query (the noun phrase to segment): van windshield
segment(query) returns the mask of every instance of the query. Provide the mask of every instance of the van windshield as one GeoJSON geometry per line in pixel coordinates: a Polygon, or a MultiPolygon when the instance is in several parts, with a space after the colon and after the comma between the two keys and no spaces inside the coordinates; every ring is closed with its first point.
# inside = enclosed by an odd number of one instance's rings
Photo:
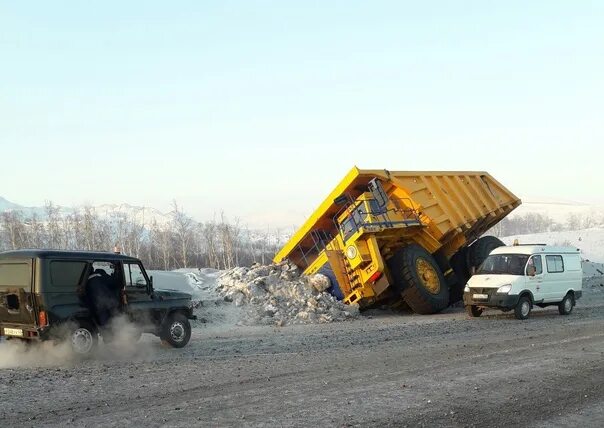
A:
{"type": "Polygon", "coordinates": [[[503,274],[525,276],[525,267],[529,257],[528,255],[516,254],[497,254],[488,256],[487,258],[479,268],[476,273],[478,275],[483,274],[503,274]]]}

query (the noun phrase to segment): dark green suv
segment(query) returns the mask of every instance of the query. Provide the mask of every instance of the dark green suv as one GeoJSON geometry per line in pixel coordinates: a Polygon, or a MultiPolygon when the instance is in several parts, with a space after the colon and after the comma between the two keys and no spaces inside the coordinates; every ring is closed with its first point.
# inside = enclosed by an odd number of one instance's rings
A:
{"type": "Polygon", "coordinates": [[[175,291],[154,289],[152,277],[148,276],[140,260],[116,253],[43,250],[21,250],[0,253],[0,335],[10,339],[32,340],[65,339],[69,340],[75,352],[81,354],[90,354],[98,342],[99,333],[107,343],[116,336],[124,323],[136,329],[132,340],[137,340],[143,332],[154,334],[172,346],[179,348],[187,344],[191,335],[190,319],[195,319],[190,308],[191,295],[175,291]]]}

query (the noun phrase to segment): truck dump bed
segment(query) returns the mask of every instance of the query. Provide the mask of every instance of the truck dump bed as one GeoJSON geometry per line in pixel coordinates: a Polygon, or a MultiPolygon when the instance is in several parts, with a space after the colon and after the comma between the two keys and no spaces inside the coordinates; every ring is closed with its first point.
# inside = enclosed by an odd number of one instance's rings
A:
{"type": "Polygon", "coordinates": [[[427,171],[408,171],[362,170],[354,167],[335,188],[305,223],[276,255],[274,261],[279,262],[287,258],[304,270],[311,266],[327,243],[340,232],[335,218],[342,212],[341,199],[353,201],[367,190],[370,181],[378,179],[389,198],[398,200],[402,209],[412,213],[422,227],[421,238],[422,245],[432,253],[442,249],[445,256],[449,257],[460,247],[478,238],[516,208],[522,201],[486,172],[444,171],[439,172],[427,171]]]}

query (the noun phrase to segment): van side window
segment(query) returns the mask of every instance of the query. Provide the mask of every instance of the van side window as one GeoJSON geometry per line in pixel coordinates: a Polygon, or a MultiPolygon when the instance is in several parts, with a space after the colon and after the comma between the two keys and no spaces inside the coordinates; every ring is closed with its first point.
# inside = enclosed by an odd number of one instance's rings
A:
{"type": "Polygon", "coordinates": [[[540,255],[536,255],[531,257],[528,264],[535,267],[535,275],[539,275],[543,273],[542,264],[542,259],[540,255]]]}
{"type": "Polygon", "coordinates": [[[546,257],[546,261],[547,269],[548,273],[559,273],[564,272],[564,265],[562,256],[556,255],[547,255],[546,257]]]}

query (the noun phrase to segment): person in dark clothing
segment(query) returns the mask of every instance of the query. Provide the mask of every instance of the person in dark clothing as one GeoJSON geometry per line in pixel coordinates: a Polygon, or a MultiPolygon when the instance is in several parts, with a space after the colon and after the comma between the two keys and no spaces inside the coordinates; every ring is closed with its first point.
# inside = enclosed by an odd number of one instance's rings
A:
{"type": "Polygon", "coordinates": [[[102,327],[108,324],[109,320],[118,312],[120,302],[118,289],[115,285],[116,281],[112,281],[111,276],[101,269],[97,269],[89,276],[85,287],[86,299],[90,308],[96,319],[98,324],[102,327]]]}

